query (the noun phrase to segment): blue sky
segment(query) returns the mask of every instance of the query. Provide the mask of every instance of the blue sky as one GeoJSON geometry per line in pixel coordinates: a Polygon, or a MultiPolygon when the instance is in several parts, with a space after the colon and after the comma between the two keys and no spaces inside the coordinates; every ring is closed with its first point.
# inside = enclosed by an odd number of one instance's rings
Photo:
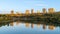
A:
{"type": "Polygon", "coordinates": [[[42,8],[47,8],[45,9],[51,8],[55,8],[57,12],[58,11],[60,10],[60,0],[0,0],[0,13],[10,13],[11,10],[14,10],[16,12],[20,12],[24,13],[26,9],[30,9],[28,10],[34,9],[36,13],[36,10],[40,10],[42,13],[42,8]]]}

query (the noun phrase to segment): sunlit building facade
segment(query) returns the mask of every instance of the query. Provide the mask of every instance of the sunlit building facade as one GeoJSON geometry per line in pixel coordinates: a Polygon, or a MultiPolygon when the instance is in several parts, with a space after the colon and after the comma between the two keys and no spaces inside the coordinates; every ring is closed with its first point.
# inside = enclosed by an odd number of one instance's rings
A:
{"type": "Polygon", "coordinates": [[[27,9],[25,13],[26,15],[30,14],[30,11],[28,10],[27,9]]]}
{"type": "Polygon", "coordinates": [[[11,16],[14,16],[14,10],[11,10],[11,16]]]}
{"type": "Polygon", "coordinates": [[[53,8],[49,8],[48,11],[48,13],[54,13],[55,11],[55,9],[53,8]]]}
{"type": "Polygon", "coordinates": [[[47,11],[46,8],[43,8],[42,10],[44,14],[48,12],[47,11]]]}
{"type": "Polygon", "coordinates": [[[18,12],[16,12],[16,16],[20,16],[20,13],[18,12]]]}

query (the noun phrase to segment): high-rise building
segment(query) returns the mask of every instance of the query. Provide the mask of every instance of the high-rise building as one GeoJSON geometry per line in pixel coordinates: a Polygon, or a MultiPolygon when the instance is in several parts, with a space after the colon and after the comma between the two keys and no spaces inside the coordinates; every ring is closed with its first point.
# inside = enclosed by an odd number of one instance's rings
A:
{"type": "Polygon", "coordinates": [[[14,11],[12,9],[11,14],[14,14],[14,11]]]}
{"type": "Polygon", "coordinates": [[[14,12],[15,11],[11,10],[11,16],[14,16],[14,12]]]}
{"type": "Polygon", "coordinates": [[[16,16],[20,16],[20,13],[18,12],[16,12],[16,16]]]}
{"type": "Polygon", "coordinates": [[[48,11],[50,13],[54,13],[55,12],[54,8],[49,8],[48,11]]]}
{"type": "Polygon", "coordinates": [[[29,10],[26,10],[25,14],[28,14],[26,15],[30,14],[30,11],[29,10]]]}
{"type": "Polygon", "coordinates": [[[40,10],[37,10],[37,14],[41,13],[40,12],[40,10]]]}
{"type": "Polygon", "coordinates": [[[47,13],[46,9],[44,7],[42,10],[44,14],[47,13]]]}
{"type": "Polygon", "coordinates": [[[19,14],[19,12],[16,12],[16,14],[19,14]]]}
{"type": "Polygon", "coordinates": [[[34,12],[34,9],[31,9],[31,14],[35,13],[34,12]]]}

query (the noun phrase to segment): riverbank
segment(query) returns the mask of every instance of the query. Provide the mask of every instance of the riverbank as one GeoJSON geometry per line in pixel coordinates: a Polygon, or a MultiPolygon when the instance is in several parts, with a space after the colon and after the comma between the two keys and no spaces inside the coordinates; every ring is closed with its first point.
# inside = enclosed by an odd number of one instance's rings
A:
{"type": "Polygon", "coordinates": [[[55,23],[60,23],[60,13],[54,13],[52,14],[41,14],[43,15],[37,14],[30,14],[22,16],[14,16],[3,14],[0,15],[0,22],[8,22],[17,20],[28,21],[43,21],[55,23]]]}

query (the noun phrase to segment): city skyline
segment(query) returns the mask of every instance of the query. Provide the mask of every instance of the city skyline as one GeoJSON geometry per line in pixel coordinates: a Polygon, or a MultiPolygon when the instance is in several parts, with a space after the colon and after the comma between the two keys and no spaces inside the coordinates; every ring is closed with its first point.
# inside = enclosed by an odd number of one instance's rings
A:
{"type": "Polygon", "coordinates": [[[42,8],[47,8],[45,9],[51,8],[55,8],[56,11],[60,11],[60,6],[59,8],[60,4],[59,6],[60,0],[56,1],[58,0],[0,0],[0,13],[10,13],[11,10],[15,10],[13,11],[18,12],[25,13],[25,10],[28,9],[28,10],[33,9],[35,10],[35,12],[38,10],[42,11],[42,8]]]}
{"type": "MultiPolygon", "coordinates": [[[[35,11],[34,9],[29,9],[31,10],[27,9],[23,12],[19,11],[20,12],[16,11],[16,12],[13,10],[12,9],[9,13],[7,12],[8,13],[3,12],[5,13],[0,13],[1,14],[23,14],[21,13],[26,14],[33,13],[31,14],[36,13],[45,13],[43,14],[48,13],[53,13],[58,12],[54,10],[56,9],[52,8],[49,8],[47,11],[46,8],[43,8],[42,11],[38,10],[35,11]]],[[[60,12],[60,11],[59,10],[59,12],[60,12]]]]}

